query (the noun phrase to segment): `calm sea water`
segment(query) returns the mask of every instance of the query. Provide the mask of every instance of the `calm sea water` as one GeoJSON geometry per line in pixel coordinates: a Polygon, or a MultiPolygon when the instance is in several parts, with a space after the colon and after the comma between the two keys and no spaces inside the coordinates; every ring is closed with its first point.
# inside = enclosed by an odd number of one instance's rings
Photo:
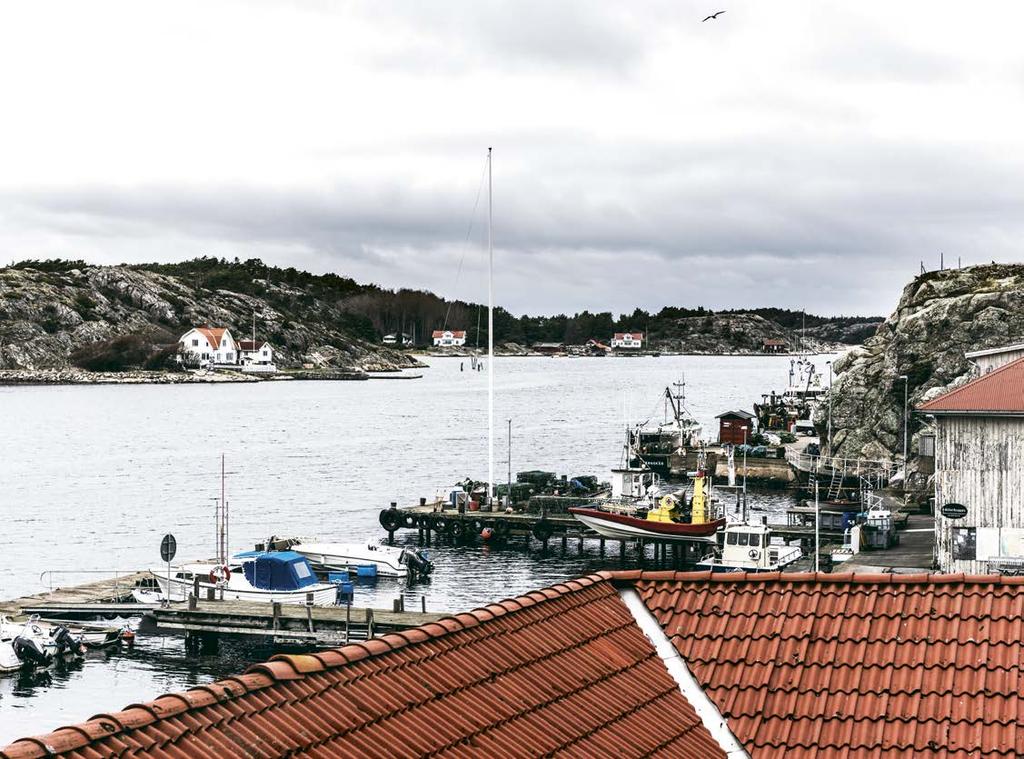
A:
{"type": "MultiPolygon", "coordinates": [[[[0,576],[0,598],[11,598],[57,585],[96,579],[75,570],[134,570],[159,565],[159,539],[168,531],[177,537],[179,560],[214,556],[214,498],[220,491],[220,455],[226,454],[232,548],[242,550],[271,534],[300,534],[347,541],[381,536],[377,514],[393,500],[405,505],[444,492],[452,481],[487,477],[486,373],[469,371],[469,360],[430,357],[422,379],[355,382],[288,382],[222,386],[0,387],[0,418],[3,422],[0,492],[5,571],[0,576]]],[[[711,437],[716,433],[715,415],[731,408],[749,408],[763,391],[785,388],[789,363],[786,357],[688,357],[646,358],[501,358],[496,360],[496,472],[502,481],[507,470],[507,419],[512,419],[512,471],[540,468],[570,475],[606,473],[620,462],[624,423],[664,418],[664,386],[685,376],[688,407],[711,437]]],[[[234,673],[274,653],[272,647],[228,642],[216,657],[186,656],[181,639],[140,639],[134,650],[94,656],[70,668],[0,679],[0,743],[234,673]]],[[[413,586],[384,580],[358,585],[356,603],[388,606],[401,593],[409,608],[419,608],[425,596],[428,610],[462,610],[618,563],[616,555],[599,558],[596,543],[579,553],[470,546],[432,550],[437,569],[431,581],[413,586]]],[[[751,504],[772,513],[792,503],[792,495],[779,491],[754,494],[751,504]]]]}

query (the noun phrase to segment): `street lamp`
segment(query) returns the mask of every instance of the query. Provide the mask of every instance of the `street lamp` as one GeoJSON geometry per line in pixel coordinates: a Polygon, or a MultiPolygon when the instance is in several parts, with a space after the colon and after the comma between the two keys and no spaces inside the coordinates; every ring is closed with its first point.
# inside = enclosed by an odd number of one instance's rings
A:
{"type": "Polygon", "coordinates": [[[829,456],[831,460],[832,452],[832,396],[833,376],[832,361],[827,361],[826,363],[829,368],[829,381],[828,404],[827,438],[829,456]]]}
{"type": "Polygon", "coordinates": [[[903,423],[903,438],[904,490],[906,487],[906,483],[908,474],[907,470],[908,448],[908,393],[909,379],[907,375],[900,375],[899,379],[904,381],[904,400],[903,423]]]}

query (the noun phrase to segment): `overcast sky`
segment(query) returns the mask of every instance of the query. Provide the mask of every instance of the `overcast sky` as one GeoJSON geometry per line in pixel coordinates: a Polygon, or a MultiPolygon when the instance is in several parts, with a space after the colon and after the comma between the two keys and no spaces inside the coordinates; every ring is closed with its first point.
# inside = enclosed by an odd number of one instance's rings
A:
{"type": "Polygon", "coordinates": [[[821,313],[889,314],[904,283],[926,262],[1018,261],[1024,223],[1024,44],[1024,3],[972,5],[928,2],[615,2],[575,1],[467,2],[108,2],[5,3],[0,12],[0,260],[63,256],[101,263],[180,259],[201,255],[260,257],[268,262],[475,299],[486,297],[483,202],[473,214],[487,146],[494,146],[496,298],[514,312],[656,309],[667,304],[721,308],[770,304],[821,313]],[[718,20],[701,23],[705,14],[725,8],[718,20]]]}

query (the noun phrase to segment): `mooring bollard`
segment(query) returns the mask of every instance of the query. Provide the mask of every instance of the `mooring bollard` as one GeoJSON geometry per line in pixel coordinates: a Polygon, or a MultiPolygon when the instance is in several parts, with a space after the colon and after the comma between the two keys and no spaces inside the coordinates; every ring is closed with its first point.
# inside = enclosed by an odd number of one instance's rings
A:
{"type": "Polygon", "coordinates": [[[215,588],[210,586],[207,590],[207,601],[215,601],[215,588]]]}
{"type": "Polygon", "coordinates": [[[272,602],[272,629],[276,631],[279,629],[279,621],[281,610],[281,602],[272,602]]]}
{"type": "Polygon", "coordinates": [[[426,608],[426,598],[425,596],[421,596],[421,609],[423,613],[426,613],[427,609],[426,608]]]}
{"type": "Polygon", "coordinates": [[[190,594],[188,600],[188,607],[189,611],[195,611],[197,607],[197,596],[194,594],[190,594]]]}
{"type": "Polygon", "coordinates": [[[200,596],[200,585],[199,576],[195,575],[193,579],[193,595],[197,600],[200,596]]]}

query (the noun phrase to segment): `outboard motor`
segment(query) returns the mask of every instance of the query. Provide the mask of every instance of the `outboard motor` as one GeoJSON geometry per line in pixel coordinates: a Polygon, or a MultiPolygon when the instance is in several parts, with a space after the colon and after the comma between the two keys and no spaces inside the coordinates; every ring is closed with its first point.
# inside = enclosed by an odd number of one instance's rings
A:
{"type": "Polygon", "coordinates": [[[424,577],[428,575],[433,571],[434,565],[429,559],[427,552],[411,548],[406,548],[403,552],[402,560],[409,568],[414,575],[418,575],[424,577]]]}
{"type": "Polygon", "coordinates": [[[86,647],[82,640],[74,638],[65,626],[58,626],[51,631],[51,637],[56,647],[56,655],[60,656],[62,655],[69,654],[80,657],[84,656],[86,652],[86,647]]]}
{"type": "Polygon", "coordinates": [[[20,661],[24,664],[32,666],[47,666],[51,663],[52,658],[43,645],[37,638],[29,635],[22,634],[14,638],[12,645],[15,653],[20,661]]]}

